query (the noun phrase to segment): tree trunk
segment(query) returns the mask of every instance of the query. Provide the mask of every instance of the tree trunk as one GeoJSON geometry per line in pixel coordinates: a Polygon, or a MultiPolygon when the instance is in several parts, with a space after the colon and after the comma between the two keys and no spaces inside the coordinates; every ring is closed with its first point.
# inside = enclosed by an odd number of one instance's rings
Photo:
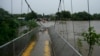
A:
{"type": "Polygon", "coordinates": [[[89,48],[88,56],[92,56],[93,48],[94,47],[90,45],[89,48]]]}

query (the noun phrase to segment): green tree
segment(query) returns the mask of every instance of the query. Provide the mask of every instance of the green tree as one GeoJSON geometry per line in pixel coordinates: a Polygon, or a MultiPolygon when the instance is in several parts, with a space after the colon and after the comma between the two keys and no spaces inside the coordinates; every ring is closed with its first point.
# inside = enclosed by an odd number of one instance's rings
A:
{"type": "Polygon", "coordinates": [[[57,12],[56,15],[57,18],[61,18],[61,20],[68,20],[66,19],[70,20],[67,18],[71,18],[71,15],[69,11],[60,11],[62,12],[57,12]]]}
{"type": "Polygon", "coordinates": [[[13,39],[17,36],[17,34],[19,23],[15,18],[11,17],[11,14],[10,14],[6,11],[4,9],[0,8],[0,45],[1,45],[13,39]]]}
{"type": "Polygon", "coordinates": [[[25,19],[28,20],[32,20],[33,18],[37,18],[37,14],[35,12],[31,12],[27,14],[25,19]]]}
{"type": "Polygon", "coordinates": [[[58,12],[56,13],[56,17],[57,19],[55,20],[60,20],[61,14],[62,13],[58,12]]]}
{"type": "Polygon", "coordinates": [[[9,18],[11,16],[8,12],[1,8],[0,9],[0,21],[6,18],[9,18]]]}
{"type": "Polygon", "coordinates": [[[82,12],[74,13],[72,16],[72,20],[93,20],[92,16],[88,13],[84,11],[82,12]]]}
{"type": "Polygon", "coordinates": [[[69,11],[62,11],[61,13],[63,18],[71,18],[71,15],[69,11]]]}
{"type": "Polygon", "coordinates": [[[93,48],[93,46],[97,44],[100,45],[100,34],[97,34],[94,29],[95,28],[91,27],[87,30],[89,31],[87,32],[82,33],[83,38],[84,36],[84,41],[86,41],[88,43],[89,47],[89,49],[88,56],[92,56],[93,48]]]}
{"type": "Polygon", "coordinates": [[[93,19],[96,20],[100,20],[100,14],[93,14],[93,19]]]}
{"type": "Polygon", "coordinates": [[[17,19],[4,19],[4,20],[0,22],[0,45],[1,45],[15,38],[15,36],[16,38],[18,33],[18,29],[19,23],[15,20],[17,19]]]}
{"type": "Polygon", "coordinates": [[[29,20],[27,24],[30,30],[39,25],[33,20],[29,20]]]}

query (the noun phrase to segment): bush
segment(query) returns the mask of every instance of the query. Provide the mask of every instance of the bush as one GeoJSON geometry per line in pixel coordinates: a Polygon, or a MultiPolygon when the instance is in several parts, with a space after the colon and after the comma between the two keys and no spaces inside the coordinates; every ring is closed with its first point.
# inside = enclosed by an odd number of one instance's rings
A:
{"type": "Polygon", "coordinates": [[[19,24],[16,20],[17,19],[5,19],[4,21],[0,22],[0,45],[1,45],[15,38],[15,36],[16,38],[18,33],[17,32],[19,31],[17,31],[19,24]]]}
{"type": "Polygon", "coordinates": [[[15,18],[11,17],[11,14],[10,14],[6,11],[4,9],[0,8],[0,45],[1,45],[15,38],[16,37],[17,37],[18,30],[19,24],[19,23],[15,18]]]}
{"type": "Polygon", "coordinates": [[[91,27],[87,30],[89,31],[87,32],[82,33],[83,38],[84,36],[84,42],[85,40],[88,44],[89,45],[88,56],[92,56],[93,48],[93,46],[97,44],[100,45],[100,34],[97,34],[93,27],[91,27]]]}
{"type": "Polygon", "coordinates": [[[34,21],[36,20],[29,20],[27,24],[30,30],[33,28],[38,26],[38,24],[34,21]]]}

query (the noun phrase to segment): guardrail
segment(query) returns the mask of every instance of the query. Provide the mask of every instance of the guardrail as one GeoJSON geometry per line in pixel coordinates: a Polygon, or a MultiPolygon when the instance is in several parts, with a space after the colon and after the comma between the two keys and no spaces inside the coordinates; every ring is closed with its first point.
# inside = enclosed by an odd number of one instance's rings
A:
{"type": "Polygon", "coordinates": [[[39,31],[39,27],[35,28],[34,29],[30,31],[25,34],[24,34],[19,37],[18,37],[15,39],[1,46],[0,47],[0,56],[21,56],[22,53],[27,46],[31,40],[31,37],[39,31]]]}
{"type": "Polygon", "coordinates": [[[54,29],[54,27],[50,27],[49,30],[50,38],[51,36],[52,47],[54,54],[53,56],[83,56],[74,48],[72,47],[74,46],[72,46],[62,37],[58,34],[57,33],[54,29]]]}

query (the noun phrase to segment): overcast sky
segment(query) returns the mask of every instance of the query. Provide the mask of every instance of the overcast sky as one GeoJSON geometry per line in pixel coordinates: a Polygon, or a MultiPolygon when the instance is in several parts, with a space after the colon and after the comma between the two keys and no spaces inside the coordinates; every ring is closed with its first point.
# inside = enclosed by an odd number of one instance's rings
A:
{"type": "MultiPolygon", "coordinates": [[[[39,14],[44,14],[42,13],[48,14],[52,14],[56,12],[57,12],[58,4],[59,4],[59,0],[27,0],[28,2],[31,6],[34,11],[39,14]]],[[[72,0],[73,2],[73,12],[86,11],[87,11],[87,0],[72,0]]],[[[90,12],[91,14],[96,13],[100,13],[100,0],[90,0],[90,12]]],[[[0,0],[0,7],[3,8],[8,11],[11,12],[11,0],[0,0]]],[[[13,13],[21,13],[21,0],[13,0],[13,13]]],[[[71,0],[64,0],[65,2],[65,10],[70,11],[71,11],[71,0]]],[[[27,13],[28,12],[28,8],[25,2],[25,0],[23,0],[23,4],[22,11],[23,13],[27,13]]]]}

